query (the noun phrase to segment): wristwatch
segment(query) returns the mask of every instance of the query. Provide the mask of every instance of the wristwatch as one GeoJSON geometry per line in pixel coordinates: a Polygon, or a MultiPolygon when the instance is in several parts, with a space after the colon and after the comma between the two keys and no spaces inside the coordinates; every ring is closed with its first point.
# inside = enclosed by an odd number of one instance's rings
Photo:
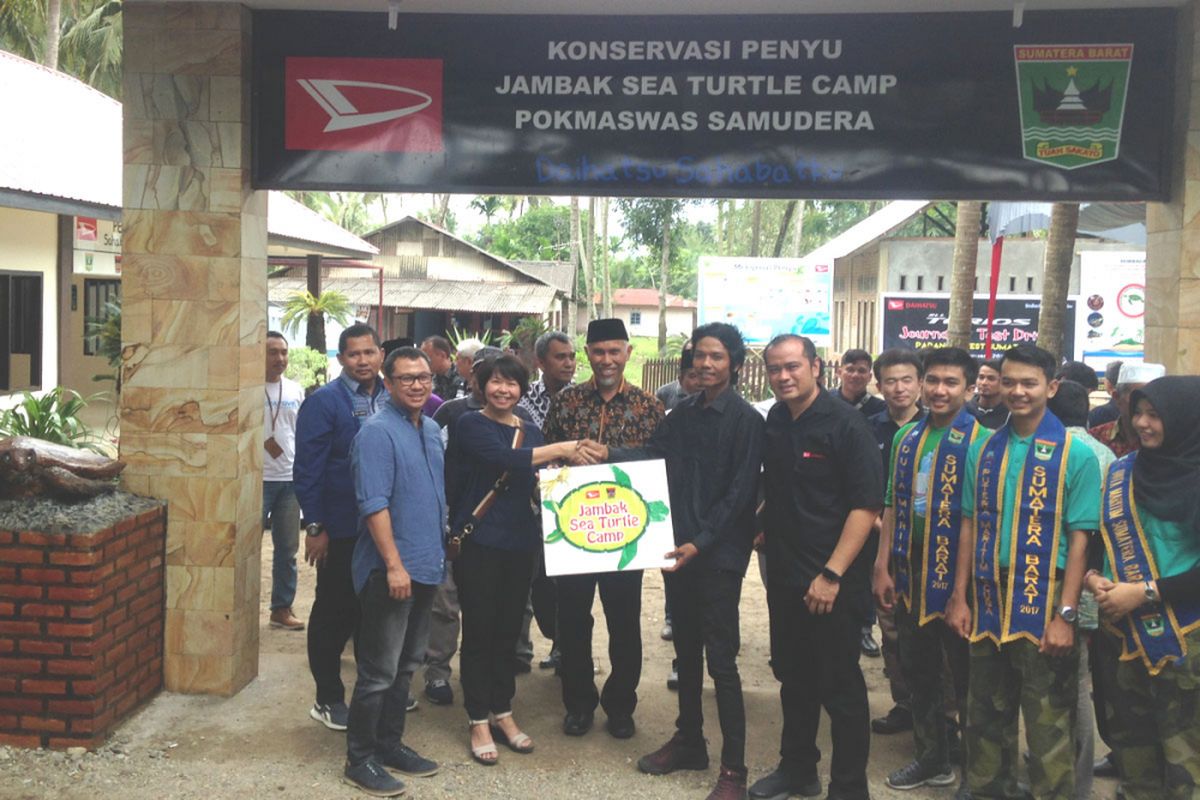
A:
{"type": "Polygon", "coordinates": [[[1076,608],[1068,605],[1065,605],[1059,608],[1058,614],[1063,620],[1065,622],[1072,625],[1076,623],[1078,618],[1078,613],[1076,608]]]}
{"type": "Polygon", "coordinates": [[[836,584],[840,584],[842,576],[827,566],[826,566],[821,569],[820,575],[830,582],[836,584]]]}
{"type": "Polygon", "coordinates": [[[1160,599],[1159,595],[1153,584],[1149,581],[1144,582],[1144,593],[1147,601],[1151,603],[1158,603],[1160,599]]]}
{"type": "Polygon", "coordinates": [[[309,537],[315,537],[321,534],[323,530],[321,523],[313,522],[306,525],[306,535],[309,537]]]}

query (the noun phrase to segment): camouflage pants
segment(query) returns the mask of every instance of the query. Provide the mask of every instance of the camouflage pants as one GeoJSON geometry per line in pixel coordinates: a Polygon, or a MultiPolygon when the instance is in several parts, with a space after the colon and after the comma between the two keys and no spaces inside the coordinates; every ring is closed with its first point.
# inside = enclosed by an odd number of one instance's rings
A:
{"type": "Polygon", "coordinates": [[[888,680],[893,704],[906,708],[910,707],[911,693],[905,679],[904,672],[899,652],[898,635],[894,606],[892,611],[877,609],[877,619],[881,634],[881,647],[884,664],[884,673],[888,680]]]}
{"type": "Polygon", "coordinates": [[[966,736],[969,790],[973,798],[1022,798],[1017,782],[1019,761],[1018,727],[1019,715],[1024,715],[1028,748],[1030,789],[1035,800],[1071,800],[1074,796],[1075,740],[1075,720],[1078,697],[1078,643],[1070,656],[1052,657],[1039,653],[1037,645],[1023,638],[997,648],[990,642],[971,643],[970,655],[966,736]]]}
{"type": "Polygon", "coordinates": [[[1119,662],[1111,659],[1097,665],[1097,674],[1105,684],[1105,710],[1116,764],[1121,776],[1121,787],[1127,800],[1200,800],[1200,630],[1187,635],[1188,656],[1180,662],[1173,662],[1152,678],[1140,660],[1119,662]]]}
{"type": "Polygon", "coordinates": [[[898,631],[900,656],[911,694],[916,760],[926,766],[949,767],[949,761],[946,717],[953,714],[953,708],[947,708],[944,698],[947,686],[952,687],[952,694],[959,697],[958,707],[966,708],[969,651],[967,642],[949,629],[941,620],[936,619],[918,627],[916,619],[900,602],[895,605],[895,618],[898,631]]]}

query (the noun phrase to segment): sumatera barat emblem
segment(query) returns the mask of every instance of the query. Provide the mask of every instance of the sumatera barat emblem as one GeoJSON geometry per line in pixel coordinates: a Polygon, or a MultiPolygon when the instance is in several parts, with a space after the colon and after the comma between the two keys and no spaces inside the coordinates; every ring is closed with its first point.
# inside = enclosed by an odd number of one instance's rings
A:
{"type": "Polygon", "coordinates": [[[1134,48],[1133,44],[1058,44],[1054,45],[1018,45],[1014,47],[1024,158],[1064,169],[1073,169],[1114,160],[1118,155],[1130,69],[1134,48]]]}
{"type": "Polygon", "coordinates": [[[564,541],[584,551],[595,553],[621,552],[617,569],[623,569],[636,557],[638,543],[651,523],[666,520],[669,515],[668,505],[662,501],[645,499],[632,485],[628,475],[618,467],[612,466],[613,479],[586,483],[571,490],[558,502],[546,498],[542,505],[555,516],[556,527],[545,539],[546,545],[564,541]]]}

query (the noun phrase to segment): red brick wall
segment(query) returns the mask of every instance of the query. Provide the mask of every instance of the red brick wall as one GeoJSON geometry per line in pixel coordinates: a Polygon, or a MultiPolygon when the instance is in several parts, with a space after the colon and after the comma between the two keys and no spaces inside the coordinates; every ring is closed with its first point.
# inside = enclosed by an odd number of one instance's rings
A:
{"type": "Polygon", "coordinates": [[[109,730],[162,688],[165,591],[164,563],[166,507],[158,507],[99,531],[82,534],[46,533],[0,529],[0,744],[34,747],[99,746],[109,730]]]}

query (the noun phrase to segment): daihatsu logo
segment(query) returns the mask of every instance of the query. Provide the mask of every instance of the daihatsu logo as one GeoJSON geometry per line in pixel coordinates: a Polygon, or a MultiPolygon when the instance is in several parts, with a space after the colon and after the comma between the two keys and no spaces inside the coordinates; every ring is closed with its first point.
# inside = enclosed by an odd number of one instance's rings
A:
{"type": "Polygon", "coordinates": [[[285,147],[290,150],[355,151],[433,153],[443,153],[443,62],[439,59],[411,59],[331,57],[287,57],[284,70],[285,147]]]}
{"type": "Polygon", "coordinates": [[[322,131],[329,132],[364,127],[401,118],[421,111],[431,105],[433,99],[429,94],[407,87],[373,82],[331,79],[299,79],[298,83],[321,107],[331,118],[322,131]],[[363,112],[343,93],[342,88],[350,88],[395,93],[402,96],[395,101],[403,102],[402,97],[410,100],[406,105],[384,111],[363,112]]]}

